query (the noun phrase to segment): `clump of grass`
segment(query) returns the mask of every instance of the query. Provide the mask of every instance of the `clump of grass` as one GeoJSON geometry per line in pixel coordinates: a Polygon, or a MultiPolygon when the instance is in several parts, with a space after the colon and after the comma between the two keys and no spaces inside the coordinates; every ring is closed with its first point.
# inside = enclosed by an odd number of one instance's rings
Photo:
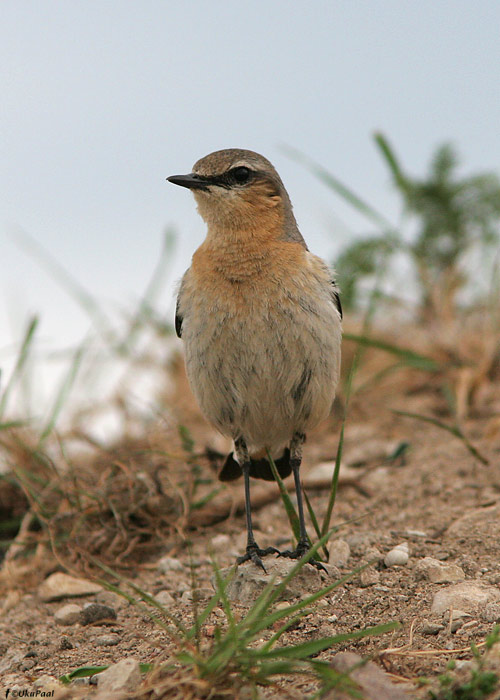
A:
{"type": "Polygon", "coordinates": [[[29,512],[32,522],[22,536],[24,554],[31,552],[41,543],[48,545],[57,557],[71,567],[84,563],[87,552],[119,565],[124,565],[163,549],[188,527],[190,514],[194,508],[200,508],[213,497],[213,476],[206,465],[198,464],[198,471],[186,468],[195,453],[186,451],[174,431],[151,430],[147,436],[135,438],[122,438],[114,447],[97,449],[82,457],[72,457],[64,450],[64,440],[60,441],[61,449],[55,454],[55,440],[40,439],[40,435],[25,428],[12,428],[0,432],[0,449],[10,472],[2,476],[5,486],[17,490],[17,503],[24,503],[24,511],[15,515],[19,519],[29,512]]]}
{"type": "MultiPolygon", "coordinates": [[[[228,598],[227,588],[235,569],[224,579],[217,567],[213,564],[215,593],[208,603],[200,610],[196,599],[196,590],[193,583],[192,625],[187,623],[161,605],[145,591],[105,565],[98,564],[114,583],[107,579],[99,581],[110,590],[124,597],[149,617],[167,633],[174,645],[173,660],[143,669],[152,671],[143,686],[144,692],[149,688],[156,698],[202,699],[212,697],[239,697],[243,688],[257,698],[257,687],[273,685],[277,679],[299,674],[317,681],[323,691],[333,687],[355,693],[355,684],[344,674],[339,673],[329,666],[328,661],[317,658],[324,651],[360,638],[387,633],[397,628],[397,623],[383,624],[350,633],[335,635],[290,646],[282,644],[284,634],[308,613],[316,602],[342,585],[352,576],[359,573],[359,569],[284,609],[276,609],[276,604],[289,583],[316,552],[328,540],[328,532],[290,571],[277,586],[272,578],[245,615],[238,618],[228,598]],[[216,606],[224,612],[224,622],[217,618],[209,637],[202,632],[216,606]],[[261,635],[272,629],[272,635],[265,642],[261,635]],[[132,590],[133,595],[125,591],[124,586],[132,590]]],[[[64,675],[61,680],[66,683],[77,677],[98,673],[105,668],[88,667],[75,670],[64,675]]]]}

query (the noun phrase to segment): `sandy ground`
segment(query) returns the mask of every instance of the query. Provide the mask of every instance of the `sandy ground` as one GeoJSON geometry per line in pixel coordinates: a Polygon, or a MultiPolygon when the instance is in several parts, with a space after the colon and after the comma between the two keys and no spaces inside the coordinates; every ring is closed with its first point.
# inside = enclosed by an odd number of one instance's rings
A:
{"type": "MultiPolygon", "coordinates": [[[[485,466],[467,450],[462,441],[433,425],[394,414],[392,408],[432,415],[451,422],[441,414],[443,402],[422,374],[409,383],[394,375],[381,392],[372,390],[366,397],[355,398],[347,424],[343,463],[349,478],[340,486],[332,522],[340,527],[332,539],[332,551],[344,553],[332,557],[341,576],[369,561],[375,561],[363,575],[356,575],[320,603],[283,637],[287,645],[392,621],[401,623],[395,632],[350,643],[323,652],[320,658],[329,659],[343,647],[372,658],[414,697],[427,697],[415,680],[443,672],[449,659],[471,659],[470,643],[482,644],[500,615],[492,590],[500,591],[500,383],[490,383],[479,408],[473,409],[462,425],[469,438],[490,462],[485,466]],[[433,584],[419,564],[426,557],[459,567],[465,580],[489,592],[494,597],[437,613],[430,611],[436,594],[457,584],[457,579],[433,584]],[[409,560],[401,566],[386,566],[383,559],[392,548],[407,543],[409,560]],[[396,447],[408,443],[403,455],[391,460],[396,447]],[[336,539],[348,544],[334,545],[336,539]]],[[[4,596],[0,628],[0,676],[9,687],[33,687],[34,680],[45,674],[56,677],[84,665],[108,665],[131,655],[142,662],[162,662],[171,658],[173,646],[167,635],[142,612],[108,591],[79,600],[41,601],[37,588],[41,579],[59,568],[56,562],[38,578],[33,573],[4,596]],[[54,614],[70,601],[82,606],[90,600],[113,605],[118,619],[104,625],[57,625],[54,614]]],[[[192,617],[191,574],[193,570],[202,601],[212,592],[210,551],[221,567],[230,566],[245,547],[244,517],[236,512],[224,520],[189,531],[190,548],[174,532],[150,555],[121,569],[124,574],[153,595],[168,590],[173,600],[167,604],[186,621],[192,617]],[[178,561],[174,570],[163,573],[156,564],[166,554],[178,561]]],[[[281,501],[277,498],[255,511],[255,530],[260,545],[287,548],[290,543],[290,528],[281,501]]],[[[334,417],[307,441],[303,468],[304,480],[320,464],[333,461],[339,434],[339,418],[334,417]]],[[[221,448],[221,441],[198,419],[191,421],[190,429],[197,445],[221,448]]],[[[286,697],[304,697],[311,688],[301,677],[281,684],[286,697]]],[[[329,497],[326,489],[308,490],[315,511],[322,517],[329,497]]],[[[207,639],[222,614],[217,609],[207,622],[207,639]]],[[[226,488],[241,500],[243,486],[241,482],[226,488]]],[[[235,605],[236,614],[244,614],[245,608],[235,605]]],[[[86,694],[94,690],[81,681],[86,694]]]]}

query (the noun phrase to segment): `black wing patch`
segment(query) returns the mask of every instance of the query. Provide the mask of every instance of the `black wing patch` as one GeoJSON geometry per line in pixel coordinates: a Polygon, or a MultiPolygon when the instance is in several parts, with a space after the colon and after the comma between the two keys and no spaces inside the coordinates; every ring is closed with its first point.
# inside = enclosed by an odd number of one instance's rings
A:
{"type": "Polygon", "coordinates": [[[176,334],[180,339],[182,335],[182,327],[183,319],[179,312],[179,302],[177,299],[175,318],[175,328],[176,334]]]}
{"type": "Polygon", "coordinates": [[[341,320],[343,317],[343,312],[339,293],[338,289],[334,280],[332,280],[332,284],[333,288],[332,293],[333,300],[336,307],[339,312],[341,320]]]}

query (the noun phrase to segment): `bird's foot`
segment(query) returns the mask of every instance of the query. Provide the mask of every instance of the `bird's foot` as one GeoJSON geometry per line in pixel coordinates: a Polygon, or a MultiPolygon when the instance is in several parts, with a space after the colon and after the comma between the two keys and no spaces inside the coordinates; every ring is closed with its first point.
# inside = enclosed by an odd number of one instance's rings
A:
{"type": "Polygon", "coordinates": [[[275,553],[279,555],[281,553],[275,548],[270,546],[265,549],[260,549],[256,542],[247,545],[245,554],[237,558],[237,563],[238,565],[247,561],[251,560],[258,566],[266,573],[267,572],[260,557],[263,557],[269,554],[275,553]]]}
{"type": "MultiPolygon", "coordinates": [[[[310,547],[307,542],[299,542],[295,550],[287,550],[279,552],[279,556],[288,558],[293,559],[300,559],[309,551],[310,547]]],[[[307,562],[319,570],[324,572],[328,574],[327,570],[321,562],[312,558],[307,562]]]]}

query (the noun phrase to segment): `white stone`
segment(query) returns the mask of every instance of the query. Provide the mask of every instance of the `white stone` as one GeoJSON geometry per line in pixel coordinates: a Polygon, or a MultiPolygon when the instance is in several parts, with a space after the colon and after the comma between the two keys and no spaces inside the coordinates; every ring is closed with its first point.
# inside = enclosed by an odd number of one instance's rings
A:
{"type": "Polygon", "coordinates": [[[453,583],[465,580],[465,573],[458,565],[450,563],[445,563],[431,557],[425,557],[416,564],[415,571],[417,577],[426,579],[433,583],[453,583]]]}
{"type": "Polygon", "coordinates": [[[38,588],[38,592],[41,599],[46,602],[58,600],[67,597],[76,597],[90,595],[102,591],[102,587],[99,585],[87,580],[71,576],[61,572],[56,572],[48,577],[38,588]]]}
{"type": "Polygon", "coordinates": [[[477,611],[478,609],[485,608],[488,603],[495,602],[500,600],[500,590],[492,586],[466,581],[448,587],[438,591],[434,597],[431,608],[431,613],[441,614],[450,609],[459,610],[469,613],[477,611]]]}
{"type": "Polygon", "coordinates": [[[135,690],[141,681],[140,665],[136,659],[129,657],[122,660],[97,675],[98,687],[100,692],[105,691],[111,692],[124,691],[131,693],[135,690]]]}
{"type": "Polygon", "coordinates": [[[362,587],[368,587],[379,583],[380,578],[380,574],[378,570],[373,567],[368,567],[362,571],[360,575],[360,583],[362,587]]]}
{"type": "Polygon", "coordinates": [[[223,533],[214,536],[211,540],[211,545],[215,551],[220,551],[228,551],[227,550],[231,543],[231,539],[228,534],[223,533]]]}
{"type": "Polygon", "coordinates": [[[65,605],[57,610],[54,615],[54,619],[56,623],[65,626],[74,624],[78,622],[80,617],[81,607],[73,603],[65,605]]]}
{"type": "MultiPolygon", "coordinates": [[[[321,486],[327,484],[331,481],[335,467],[335,461],[333,461],[319,463],[308,472],[304,479],[308,487],[321,486]]],[[[339,470],[338,483],[358,482],[360,479],[360,473],[359,469],[352,468],[342,463],[339,470]]]]}
{"type": "Polygon", "coordinates": [[[52,676],[46,674],[41,676],[40,676],[35,680],[33,682],[33,687],[46,692],[51,691],[63,690],[64,686],[60,683],[58,679],[52,676]]]}
{"type": "Polygon", "coordinates": [[[160,573],[169,573],[173,571],[183,571],[184,567],[181,561],[178,559],[167,556],[163,556],[157,563],[157,568],[160,573]]]}
{"type": "Polygon", "coordinates": [[[169,591],[165,590],[161,590],[163,591],[158,592],[154,597],[159,604],[163,606],[170,606],[175,604],[175,600],[169,591]]]}
{"type": "Polygon", "coordinates": [[[342,568],[346,565],[350,557],[350,546],[344,539],[338,539],[331,542],[329,546],[329,563],[337,566],[342,568]]]}
{"type": "MultiPolygon", "coordinates": [[[[344,651],[334,655],[331,666],[337,671],[348,675],[356,684],[361,692],[358,696],[368,700],[409,700],[407,693],[400,685],[393,684],[387,674],[372,661],[364,660],[356,653],[349,651],[344,651]]],[[[351,696],[347,693],[339,695],[337,689],[332,689],[323,696],[327,700],[334,700],[339,697],[346,698],[351,696]]]]}
{"type": "Polygon", "coordinates": [[[487,604],[484,610],[483,615],[483,619],[488,622],[500,622],[500,602],[492,602],[487,604]]]}
{"type": "Polygon", "coordinates": [[[110,633],[108,634],[100,635],[95,638],[94,643],[98,646],[116,646],[121,640],[119,635],[115,633],[110,633]]]}
{"type": "Polygon", "coordinates": [[[407,564],[409,559],[409,549],[407,541],[399,544],[387,553],[384,559],[385,566],[389,568],[395,566],[403,566],[407,564]]]}
{"type": "Polygon", "coordinates": [[[410,530],[406,530],[406,535],[410,537],[421,538],[425,538],[427,537],[427,533],[423,531],[419,530],[414,530],[408,529],[410,530]]]}
{"type": "Polygon", "coordinates": [[[453,609],[450,611],[446,611],[443,616],[444,621],[448,623],[451,619],[452,622],[459,620],[463,620],[465,618],[470,618],[471,616],[470,614],[462,610],[458,609],[453,609]]]}
{"type": "MultiPolygon", "coordinates": [[[[258,568],[253,562],[244,563],[238,567],[233,577],[229,582],[226,589],[226,594],[231,601],[244,605],[251,605],[262,592],[265,587],[272,581],[274,587],[278,587],[297,562],[279,558],[266,558],[264,563],[267,573],[258,568]]],[[[281,594],[279,600],[292,601],[316,592],[324,586],[319,571],[310,564],[305,564],[289,582],[281,594]]],[[[220,571],[223,580],[232,573],[234,567],[229,567],[220,571]]],[[[213,577],[212,585],[216,584],[213,577]]]]}

